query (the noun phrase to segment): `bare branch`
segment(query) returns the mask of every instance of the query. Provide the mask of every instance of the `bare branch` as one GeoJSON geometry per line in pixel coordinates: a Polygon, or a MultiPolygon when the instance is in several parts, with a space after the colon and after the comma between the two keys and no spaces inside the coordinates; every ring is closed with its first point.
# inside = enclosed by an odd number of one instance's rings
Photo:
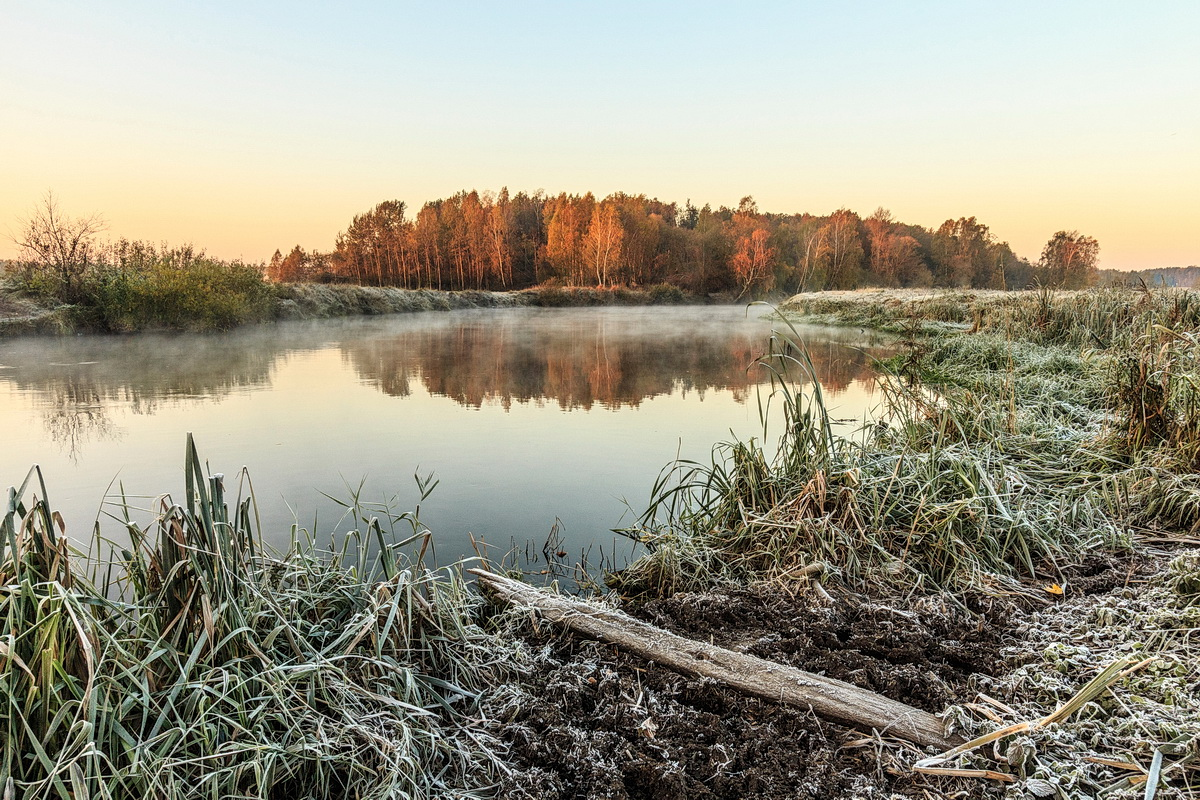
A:
{"type": "Polygon", "coordinates": [[[72,219],[63,214],[52,191],[48,191],[39,205],[33,209],[28,219],[23,221],[20,233],[13,240],[21,252],[23,264],[28,273],[52,280],[58,284],[57,288],[64,300],[75,300],[85,273],[95,264],[98,248],[98,235],[108,227],[99,214],[72,219]]]}

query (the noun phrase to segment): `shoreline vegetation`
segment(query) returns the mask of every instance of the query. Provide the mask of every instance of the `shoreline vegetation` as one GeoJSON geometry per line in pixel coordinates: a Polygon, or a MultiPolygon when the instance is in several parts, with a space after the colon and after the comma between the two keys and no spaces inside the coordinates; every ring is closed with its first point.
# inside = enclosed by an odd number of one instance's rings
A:
{"type": "MultiPolygon", "coordinates": [[[[0,545],[0,679],[5,683],[3,791],[27,798],[140,795],[579,798],[1008,797],[1200,798],[1200,690],[1196,669],[1200,618],[1200,294],[1184,290],[1095,289],[1075,292],[908,292],[800,295],[780,306],[783,318],[890,330],[903,339],[903,352],[879,365],[885,400],[876,420],[851,438],[835,437],[801,339],[787,330],[774,336],[756,365],[774,379],[767,401],[786,411],[775,449],[754,440],[717,444],[711,462],[668,465],[630,535],[647,554],[603,579],[609,591],[595,599],[673,633],[846,682],[943,717],[971,745],[949,755],[915,748],[881,731],[856,730],[693,678],[496,607],[451,569],[426,567],[419,515],[348,502],[347,537],[319,547],[298,531],[287,554],[264,552],[253,528],[253,497],[232,492],[188,443],[183,503],[164,502],[155,526],[113,520],[133,545],[84,557],[70,552],[38,474],[10,494],[0,545]],[[1062,705],[1087,687],[1087,702],[1062,705]]],[[[567,559],[547,571],[582,580],[567,559]]]]}
{"type": "Polygon", "coordinates": [[[102,240],[105,223],[99,215],[74,219],[63,212],[52,194],[47,194],[14,236],[20,257],[0,265],[0,336],[82,332],[119,333],[146,330],[222,330],[245,324],[284,319],[512,305],[584,305],[731,302],[869,287],[912,289],[1019,290],[1034,285],[1073,290],[1101,284],[1194,281],[1196,267],[1125,274],[1098,268],[1099,242],[1077,231],[1056,231],[1036,262],[1018,256],[974,216],[947,220],[936,229],[898,222],[882,207],[866,218],[844,207],[826,215],[761,212],[752,197],[743,197],[736,208],[704,208],[619,193],[600,199],[592,195],[509,194],[471,191],[428,202],[411,218],[403,202],[389,200],[354,218],[329,252],[306,251],[298,246],[258,264],[214,258],[192,245],[175,246],[126,239],[102,240]]]}
{"type": "MultiPolygon", "coordinates": [[[[33,299],[22,293],[6,293],[0,284],[0,337],[35,335],[66,335],[80,333],[128,333],[148,331],[212,331],[266,322],[482,308],[628,306],[699,304],[734,301],[732,297],[696,297],[670,286],[655,286],[642,289],[581,287],[539,287],[509,292],[480,290],[449,291],[335,284],[304,283],[296,284],[266,284],[265,291],[241,312],[219,316],[220,322],[214,322],[215,315],[191,314],[169,315],[162,310],[125,316],[98,313],[89,307],[69,304],[48,305],[44,299],[33,299]]],[[[220,290],[205,288],[204,293],[220,290]]]]}

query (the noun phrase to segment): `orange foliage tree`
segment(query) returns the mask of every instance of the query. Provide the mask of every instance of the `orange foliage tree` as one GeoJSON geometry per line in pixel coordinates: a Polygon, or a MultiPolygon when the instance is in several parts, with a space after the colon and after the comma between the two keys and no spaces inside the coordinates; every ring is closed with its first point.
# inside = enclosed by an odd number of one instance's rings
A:
{"type": "Polygon", "coordinates": [[[753,290],[768,291],[773,284],[773,271],[775,264],[776,250],[768,245],[769,232],[763,228],[757,228],[748,235],[739,238],[736,249],[731,260],[731,265],[741,291],[739,297],[745,296],[753,290]]]}

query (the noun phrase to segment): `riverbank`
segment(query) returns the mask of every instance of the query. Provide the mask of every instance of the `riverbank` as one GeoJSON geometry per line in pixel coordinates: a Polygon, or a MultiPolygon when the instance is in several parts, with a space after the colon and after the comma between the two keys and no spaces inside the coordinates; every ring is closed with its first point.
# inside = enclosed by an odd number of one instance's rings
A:
{"type": "MultiPolygon", "coordinates": [[[[929,289],[877,289],[868,289],[801,293],[783,300],[778,306],[780,311],[814,324],[861,327],[890,333],[935,335],[941,333],[976,332],[989,323],[993,325],[1018,317],[1040,324],[1053,314],[1053,306],[1097,296],[1109,297],[1113,304],[1134,302],[1140,294],[1139,290],[1124,288],[1080,290],[1028,290],[1024,291],[929,289]]],[[[1024,338],[1019,332],[1015,338],[1024,338]]]]}
{"type": "Polygon", "coordinates": [[[712,298],[690,295],[675,287],[665,285],[639,289],[620,287],[538,287],[509,292],[417,290],[337,284],[282,284],[275,287],[277,300],[276,319],[312,319],[345,316],[440,311],[473,308],[555,307],[635,306],[692,304],[712,302],[712,298]]]}
{"type": "Polygon", "coordinates": [[[1053,712],[1105,668],[1124,659],[1133,670],[1073,718],[1041,730],[1020,731],[940,766],[974,772],[929,774],[913,771],[915,762],[930,755],[882,731],[857,730],[796,709],[745,696],[711,681],[689,678],[600,644],[566,638],[548,627],[523,629],[524,640],[536,656],[517,692],[506,691],[486,703],[497,737],[509,746],[506,798],[663,798],[670,800],[757,798],[1082,798],[1093,797],[1144,798],[1146,776],[1157,748],[1167,754],[1162,797],[1196,797],[1194,670],[1195,580],[1200,574],[1200,550],[1126,558],[1102,557],[1066,569],[1067,596],[1050,595],[1042,583],[1026,582],[1021,593],[997,592],[987,586],[949,596],[848,592],[829,577],[820,586],[766,581],[675,595],[631,608],[634,616],[680,635],[837,679],[949,718],[953,732],[966,737],[1041,718],[1053,712]]]}
{"type": "Polygon", "coordinates": [[[70,308],[65,306],[50,307],[31,298],[12,292],[0,282],[0,338],[6,337],[30,335],[63,335],[73,332],[75,328],[70,308]]]}
{"type": "MultiPolygon", "coordinates": [[[[552,690],[532,698],[527,766],[528,796],[791,797],[1144,797],[1149,779],[1164,797],[1200,797],[1200,693],[1196,679],[1195,633],[1200,612],[1200,500],[1195,409],[1200,335],[1200,298],[1188,292],[1107,291],[1075,293],[851,293],[799,298],[786,306],[807,311],[803,321],[863,325],[909,334],[905,352],[882,365],[890,387],[880,420],[852,442],[831,437],[820,394],[779,385],[774,400],[790,408],[778,456],[769,459],[753,441],[719,446],[710,465],[685,464],[660,486],[657,502],[634,532],[650,553],[610,579],[627,610],[673,631],[842,679],[922,709],[944,713],[962,737],[993,736],[955,757],[935,759],[881,732],[857,731],[658,670],[598,646],[557,642],[544,676],[552,690]],[[594,763],[615,764],[624,793],[602,784],[594,763]],[[1090,698],[1041,723],[1093,680],[1102,680],[1090,698]]],[[[803,379],[808,364],[798,343],[782,341],[764,366],[803,379]]]]}
{"type": "MultiPolygon", "coordinates": [[[[280,320],[306,320],[349,316],[374,315],[481,308],[630,306],[699,304],[729,302],[733,299],[691,295],[667,285],[635,289],[620,287],[538,287],[511,292],[415,290],[342,284],[271,284],[264,310],[241,324],[280,320]]],[[[75,306],[55,304],[15,292],[0,285],[0,337],[143,331],[150,330],[195,329],[187,323],[171,326],[126,320],[115,330],[99,322],[96,314],[75,306]]]]}

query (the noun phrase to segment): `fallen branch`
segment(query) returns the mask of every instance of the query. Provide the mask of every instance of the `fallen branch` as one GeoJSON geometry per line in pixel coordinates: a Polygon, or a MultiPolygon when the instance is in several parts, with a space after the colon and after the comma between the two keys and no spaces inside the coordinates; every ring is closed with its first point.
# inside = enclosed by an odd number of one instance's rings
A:
{"type": "Polygon", "coordinates": [[[513,606],[535,610],[545,621],[562,626],[584,636],[612,644],[624,651],[657,663],[688,676],[711,679],[721,685],[755,697],[807,709],[827,719],[855,727],[866,728],[922,746],[950,749],[962,740],[947,736],[944,722],[939,717],[850,684],[709,644],[678,636],[624,614],[536,588],[521,582],[481,569],[468,570],[497,600],[513,606]]]}

